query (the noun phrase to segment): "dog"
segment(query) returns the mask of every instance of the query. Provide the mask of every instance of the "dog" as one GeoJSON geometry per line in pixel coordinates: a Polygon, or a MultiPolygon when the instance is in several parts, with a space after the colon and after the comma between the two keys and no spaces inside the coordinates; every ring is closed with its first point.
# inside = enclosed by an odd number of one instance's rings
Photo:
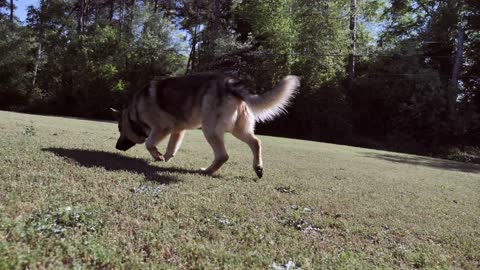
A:
{"type": "Polygon", "coordinates": [[[175,156],[188,129],[201,128],[206,139],[213,149],[214,159],[209,167],[200,169],[203,174],[212,175],[229,159],[224,143],[224,133],[229,132],[248,145],[253,153],[253,168],[257,176],[261,178],[264,172],[261,143],[254,133],[255,123],[269,121],[286,112],[286,107],[297,92],[300,85],[299,77],[291,75],[284,77],[282,81],[270,91],[260,95],[252,94],[237,78],[218,73],[200,73],[181,77],[175,77],[151,81],[149,85],[134,95],[127,108],[120,111],[110,108],[118,121],[120,136],[116,144],[116,149],[125,151],[137,144],[145,143],[147,150],[156,161],[168,161],[175,156]],[[157,144],[170,134],[165,156],[156,149],[157,144]]]}

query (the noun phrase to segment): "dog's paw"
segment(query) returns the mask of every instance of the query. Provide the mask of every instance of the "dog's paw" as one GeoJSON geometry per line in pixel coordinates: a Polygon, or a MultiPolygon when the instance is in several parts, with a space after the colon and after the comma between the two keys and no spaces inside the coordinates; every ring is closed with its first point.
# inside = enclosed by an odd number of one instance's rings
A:
{"type": "Polygon", "coordinates": [[[163,161],[161,162],[165,161],[165,159],[162,154],[158,151],[156,147],[147,147],[147,151],[148,150],[155,161],[163,161]]]}
{"type": "Polygon", "coordinates": [[[262,178],[263,177],[263,173],[264,173],[263,167],[259,166],[256,166],[255,168],[255,172],[259,178],[262,178]]]}
{"type": "Polygon", "coordinates": [[[157,155],[153,157],[155,161],[164,162],[165,162],[165,160],[164,156],[163,156],[160,154],[161,155],[157,155]]]}
{"type": "Polygon", "coordinates": [[[214,173],[206,168],[200,168],[199,172],[201,175],[210,176],[214,173]]]}
{"type": "Polygon", "coordinates": [[[164,157],[164,161],[167,162],[173,158],[175,156],[166,154],[162,157],[164,157]]]}

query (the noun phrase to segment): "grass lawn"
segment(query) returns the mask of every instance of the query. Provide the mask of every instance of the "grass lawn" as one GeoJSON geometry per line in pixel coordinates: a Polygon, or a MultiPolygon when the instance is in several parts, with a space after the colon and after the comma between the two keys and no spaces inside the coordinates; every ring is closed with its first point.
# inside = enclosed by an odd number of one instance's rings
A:
{"type": "MultiPolygon", "coordinates": [[[[480,267],[480,166],[417,156],[313,142],[261,136],[264,152],[265,176],[258,181],[251,167],[251,153],[248,147],[230,135],[225,136],[230,159],[214,178],[197,175],[194,171],[211,163],[212,151],[199,130],[187,132],[183,147],[170,163],[154,163],[142,144],[126,152],[116,151],[117,127],[114,123],[21,114],[1,111],[0,119],[0,269],[66,268],[181,269],[282,269],[289,262],[303,269],[439,268],[475,269],[480,267]]],[[[166,146],[164,141],[159,149],[163,152],[166,146]]]]}

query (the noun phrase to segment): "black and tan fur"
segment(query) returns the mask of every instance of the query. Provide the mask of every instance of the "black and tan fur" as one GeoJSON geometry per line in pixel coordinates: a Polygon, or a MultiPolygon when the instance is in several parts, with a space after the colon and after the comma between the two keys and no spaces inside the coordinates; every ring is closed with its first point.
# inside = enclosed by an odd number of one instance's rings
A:
{"type": "Polygon", "coordinates": [[[260,141],[254,134],[255,121],[270,121],[285,111],[286,106],[299,87],[299,79],[295,76],[287,76],[272,90],[261,95],[255,95],[246,90],[244,86],[232,77],[216,73],[205,73],[181,77],[164,79],[151,82],[149,86],[136,93],[128,107],[121,112],[111,109],[116,113],[119,120],[120,137],[115,148],[125,151],[137,144],[145,143],[147,149],[156,161],[167,161],[174,157],[180,146],[186,130],[190,129],[201,128],[214,153],[214,159],[211,165],[201,171],[209,175],[215,173],[229,158],[224,145],[224,133],[229,132],[242,141],[249,145],[253,153],[253,167],[258,177],[263,177],[263,166],[260,141]],[[170,133],[170,137],[165,155],[162,155],[155,146],[170,133]]]}

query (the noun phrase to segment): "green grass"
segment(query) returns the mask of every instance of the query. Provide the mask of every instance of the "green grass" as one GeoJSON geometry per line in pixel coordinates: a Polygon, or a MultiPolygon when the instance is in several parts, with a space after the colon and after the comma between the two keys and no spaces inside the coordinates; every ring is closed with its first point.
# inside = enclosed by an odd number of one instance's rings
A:
{"type": "Polygon", "coordinates": [[[205,177],[192,172],[209,164],[212,157],[210,149],[199,130],[188,132],[179,154],[170,163],[154,163],[142,144],[124,153],[114,150],[118,129],[114,123],[0,112],[0,269],[44,268],[203,269],[266,269],[292,261],[303,269],[436,268],[444,269],[455,268],[474,269],[480,267],[480,166],[423,157],[328,144],[263,136],[265,176],[258,181],[251,167],[251,155],[248,147],[228,134],[226,138],[230,159],[215,177],[205,177]]]}

